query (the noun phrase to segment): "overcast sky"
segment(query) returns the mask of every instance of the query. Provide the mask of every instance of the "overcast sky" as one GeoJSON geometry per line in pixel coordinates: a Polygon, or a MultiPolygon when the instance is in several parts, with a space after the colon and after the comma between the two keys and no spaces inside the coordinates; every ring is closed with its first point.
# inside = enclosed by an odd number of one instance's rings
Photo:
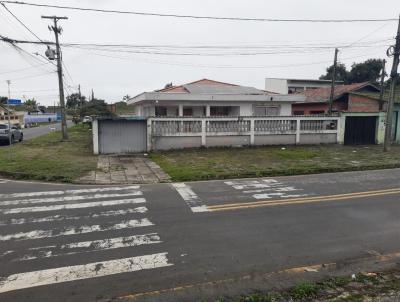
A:
{"type": "MultiPolygon", "coordinates": [[[[40,15],[62,15],[70,18],[60,22],[64,30],[60,41],[64,43],[94,43],[148,45],[211,46],[217,45],[234,46],[221,52],[242,52],[236,47],[251,46],[277,46],[272,54],[237,56],[192,56],[109,52],[63,47],[63,58],[70,76],[65,72],[68,87],[67,92],[75,92],[79,83],[84,95],[88,96],[93,87],[96,97],[111,102],[120,101],[125,94],[133,95],[161,88],[167,83],[180,84],[206,78],[264,89],[265,77],[300,78],[318,78],[332,61],[335,45],[364,46],[340,48],[339,61],[350,67],[353,62],[360,62],[370,58],[385,58],[386,46],[393,42],[385,39],[394,38],[397,26],[396,22],[344,23],[287,23],[199,20],[144,16],[107,14],[34,7],[10,4],[6,6],[42,39],[54,41],[53,33],[48,30],[49,20],[42,20],[40,15]],[[291,50],[293,46],[319,44],[333,47],[296,53],[291,50]],[[286,55],[281,53],[290,50],[286,55]]],[[[281,0],[277,1],[257,0],[148,0],[58,0],[36,1],[30,2],[62,5],[148,12],[236,17],[315,19],[357,19],[396,18],[400,12],[400,0],[334,0],[281,0]]],[[[57,77],[51,64],[38,66],[40,62],[19,53],[7,44],[0,42],[0,95],[7,95],[7,79],[11,79],[11,94],[12,98],[35,97],[40,104],[51,105],[57,101],[57,77]]],[[[35,40],[33,36],[16,21],[4,8],[0,7],[0,34],[13,38],[35,40]]],[[[31,53],[37,52],[44,54],[46,47],[23,45],[24,49],[31,53]]],[[[199,52],[195,49],[185,49],[179,52],[199,52]]]]}

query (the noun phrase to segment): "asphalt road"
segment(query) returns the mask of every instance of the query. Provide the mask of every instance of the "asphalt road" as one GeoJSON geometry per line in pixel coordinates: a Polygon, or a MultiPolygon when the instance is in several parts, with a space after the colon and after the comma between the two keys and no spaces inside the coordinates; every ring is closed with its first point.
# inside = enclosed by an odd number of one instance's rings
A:
{"type": "MultiPolygon", "coordinates": [[[[29,140],[36,137],[49,133],[56,130],[61,130],[61,123],[55,123],[57,124],[53,124],[30,128],[23,129],[24,136],[24,140],[29,140]]],[[[67,125],[68,127],[72,125],[72,123],[71,121],[67,121],[67,125]]]]}
{"type": "MultiPolygon", "coordinates": [[[[53,124],[45,125],[39,127],[27,128],[23,129],[24,140],[29,140],[33,138],[38,137],[57,130],[61,130],[61,123],[57,123],[53,124]]],[[[67,126],[69,127],[73,124],[72,121],[67,121],[67,126]]],[[[0,147],[4,146],[8,146],[8,144],[6,143],[0,143],[0,147]]]]}
{"type": "MultiPolygon", "coordinates": [[[[153,185],[104,187],[43,184],[26,182],[0,181],[0,301],[168,301],[199,301],[203,298],[234,293],[239,286],[221,286],[244,276],[254,276],[286,269],[329,263],[341,263],[374,255],[398,254],[400,250],[400,169],[288,177],[153,185]],[[219,285],[218,291],[212,289],[219,285]]],[[[247,277],[247,289],[254,288],[251,277],[247,277]]]]}

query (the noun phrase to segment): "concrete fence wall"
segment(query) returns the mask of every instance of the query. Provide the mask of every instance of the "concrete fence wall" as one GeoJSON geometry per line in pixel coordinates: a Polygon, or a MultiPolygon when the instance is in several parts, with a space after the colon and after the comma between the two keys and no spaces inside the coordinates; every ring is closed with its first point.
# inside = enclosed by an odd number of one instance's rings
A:
{"type": "Polygon", "coordinates": [[[339,141],[340,117],[294,117],[250,117],[220,118],[148,118],[147,123],[147,151],[189,148],[206,147],[274,145],[317,144],[334,144],[339,141]]]}

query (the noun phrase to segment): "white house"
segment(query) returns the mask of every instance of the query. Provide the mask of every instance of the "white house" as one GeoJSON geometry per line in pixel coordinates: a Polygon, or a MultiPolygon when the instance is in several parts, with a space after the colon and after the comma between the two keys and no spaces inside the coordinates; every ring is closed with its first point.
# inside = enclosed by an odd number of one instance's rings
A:
{"type": "Polygon", "coordinates": [[[290,116],[292,113],[292,104],[298,102],[304,101],[304,96],[300,95],[277,94],[254,88],[204,79],[194,82],[178,86],[174,86],[170,85],[163,89],[152,92],[144,92],[130,99],[127,103],[134,106],[136,115],[143,117],[171,117],[182,116],[191,117],[214,116],[218,117],[227,116],[290,116]]]}
{"type": "MultiPolygon", "coordinates": [[[[295,79],[273,78],[266,78],[265,83],[265,88],[266,90],[274,93],[283,94],[301,93],[307,90],[330,87],[331,85],[331,80],[302,79],[295,79]]],[[[343,81],[336,81],[336,85],[344,85],[343,81]]]]}

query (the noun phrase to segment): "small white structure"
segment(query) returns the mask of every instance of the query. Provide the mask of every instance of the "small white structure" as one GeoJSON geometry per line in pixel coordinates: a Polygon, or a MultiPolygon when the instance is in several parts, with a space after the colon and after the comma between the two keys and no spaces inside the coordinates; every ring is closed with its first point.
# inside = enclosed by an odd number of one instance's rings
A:
{"type": "MultiPolygon", "coordinates": [[[[294,79],[272,78],[266,78],[265,83],[265,90],[274,93],[283,94],[287,94],[300,93],[306,90],[328,87],[332,86],[331,85],[331,80],[326,80],[304,79],[294,79]]],[[[345,84],[341,81],[336,81],[336,85],[342,85],[345,84]]]]}
{"type": "Polygon", "coordinates": [[[198,81],[178,86],[169,86],[163,89],[152,92],[144,92],[130,99],[127,103],[134,106],[136,115],[142,117],[220,117],[255,116],[290,116],[292,112],[292,104],[296,102],[300,102],[304,101],[304,96],[300,95],[282,95],[271,93],[251,87],[241,86],[204,79],[198,81]]]}

